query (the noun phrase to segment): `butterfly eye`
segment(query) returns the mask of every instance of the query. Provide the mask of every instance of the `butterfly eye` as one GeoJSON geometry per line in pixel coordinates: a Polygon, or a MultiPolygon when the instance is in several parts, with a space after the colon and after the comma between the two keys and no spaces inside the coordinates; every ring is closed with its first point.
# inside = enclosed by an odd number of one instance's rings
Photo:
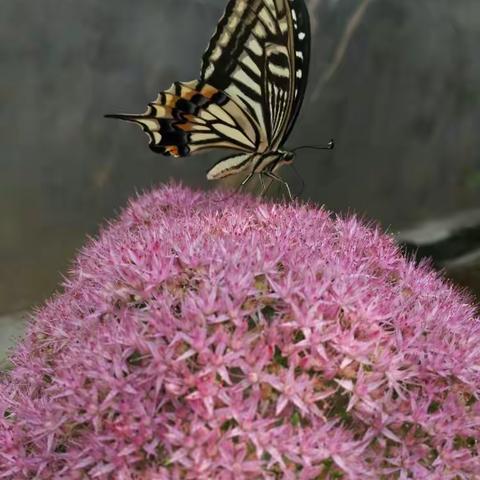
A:
{"type": "Polygon", "coordinates": [[[282,158],[283,162],[286,163],[292,163],[295,155],[293,152],[284,152],[282,158]]]}

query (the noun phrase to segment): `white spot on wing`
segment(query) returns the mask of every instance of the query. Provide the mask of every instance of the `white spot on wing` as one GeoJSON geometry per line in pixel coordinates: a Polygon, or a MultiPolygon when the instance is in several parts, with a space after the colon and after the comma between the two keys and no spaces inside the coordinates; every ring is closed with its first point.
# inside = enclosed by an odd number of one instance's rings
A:
{"type": "Polygon", "coordinates": [[[247,7],[247,0],[241,0],[237,2],[235,10],[238,15],[241,16],[247,7]]]}
{"type": "Polygon", "coordinates": [[[225,47],[228,43],[231,37],[231,36],[227,30],[224,30],[221,35],[218,41],[219,45],[225,47]]]}
{"type": "Polygon", "coordinates": [[[279,77],[286,78],[290,77],[289,76],[289,69],[284,67],[281,67],[275,64],[269,62],[268,67],[269,71],[273,74],[279,77]]]}
{"type": "Polygon", "coordinates": [[[263,25],[259,22],[258,21],[256,25],[254,28],[254,33],[255,33],[257,37],[262,38],[260,39],[266,38],[267,34],[267,33],[263,25]]]}
{"type": "Polygon", "coordinates": [[[209,64],[205,72],[205,78],[209,78],[211,76],[215,69],[214,65],[212,64],[213,63],[209,64]]]}
{"type": "Polygon", "coordinates": [[[235,29],[239,23],[240,19],[236,15],[232,15],[230,19],[229,18],[228,26],[229,30],[233,33],[235,29]]]}
{"type": "Polygon", "coordinates": [[[221,55],[222,51],[222,49],[218,46],[216,46],[212,52],[210,56],[210,61],[215,61],[219,59],[221,55]]]}

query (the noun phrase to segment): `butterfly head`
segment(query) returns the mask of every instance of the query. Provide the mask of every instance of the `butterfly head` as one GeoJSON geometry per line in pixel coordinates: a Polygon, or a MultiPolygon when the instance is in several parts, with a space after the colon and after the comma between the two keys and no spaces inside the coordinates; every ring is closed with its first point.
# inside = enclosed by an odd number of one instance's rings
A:
{"type": "Polygon", "coordinates": [[[290,151],[282,151],[281,154],[281,162],[284,164],[292,164],[295,157],[295,153],[290,151]]]}

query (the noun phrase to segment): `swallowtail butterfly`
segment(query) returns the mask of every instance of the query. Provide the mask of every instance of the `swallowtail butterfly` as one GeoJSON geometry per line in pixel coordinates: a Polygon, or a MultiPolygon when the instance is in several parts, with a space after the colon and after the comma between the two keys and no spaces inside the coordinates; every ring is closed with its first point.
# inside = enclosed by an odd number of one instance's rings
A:
{"type": "Polygon", "coordinates": [[[291,197],[289,186],[276,173],[280,165],[293,162],[294,152],[281,149],[291,131],[301,107],[307,82],[310,51],[310,29],[308,12],[303,0],[230,0],[204,55],[199,79],[188,82],[176,82],[167,90],[160,93],[143,114],[119,114],[106,116],[133,122],[141,126],[148,136],[151,150],[168,156],[182,157],[213,149],[223,148],[240,152],[218,161],[207,173],[207,179],[217,179],[243,172],[247,175],[242,186],[258,173],[284,183],[291,197]]]}

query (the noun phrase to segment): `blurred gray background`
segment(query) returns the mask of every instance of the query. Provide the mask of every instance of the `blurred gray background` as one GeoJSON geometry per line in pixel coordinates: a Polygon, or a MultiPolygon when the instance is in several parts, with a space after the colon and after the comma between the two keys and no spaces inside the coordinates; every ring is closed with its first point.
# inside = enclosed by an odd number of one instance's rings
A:
{"type": "MultiPolygon", "coordinates": [[[[0,314],[25,310],[41,303],[56,288],[77,250],[106,218],[111,218],[134,192],[174,178],[197,188],[210,188],[204,173],[218,155],[174,160],[150,152],[144,134],[136,127],[102,117],[104,113],[143,112],[147,103],[175,80],[189,81],[198,75],[201,55],[226,4],[226,0],[0,0],[0,20],[0,314]]],[[[472,0],[308,0],[313,26],[313,44],[310,81],[302,113],[287,146],[327,142],[333,136],[338,144],[333,152],[302,151],[295,164],[307,184],[302,196],[336,211],[353,211],[379,222],[391,232],[415,223],[477,206],[480,198],[480,1],[472,0]]]]}

